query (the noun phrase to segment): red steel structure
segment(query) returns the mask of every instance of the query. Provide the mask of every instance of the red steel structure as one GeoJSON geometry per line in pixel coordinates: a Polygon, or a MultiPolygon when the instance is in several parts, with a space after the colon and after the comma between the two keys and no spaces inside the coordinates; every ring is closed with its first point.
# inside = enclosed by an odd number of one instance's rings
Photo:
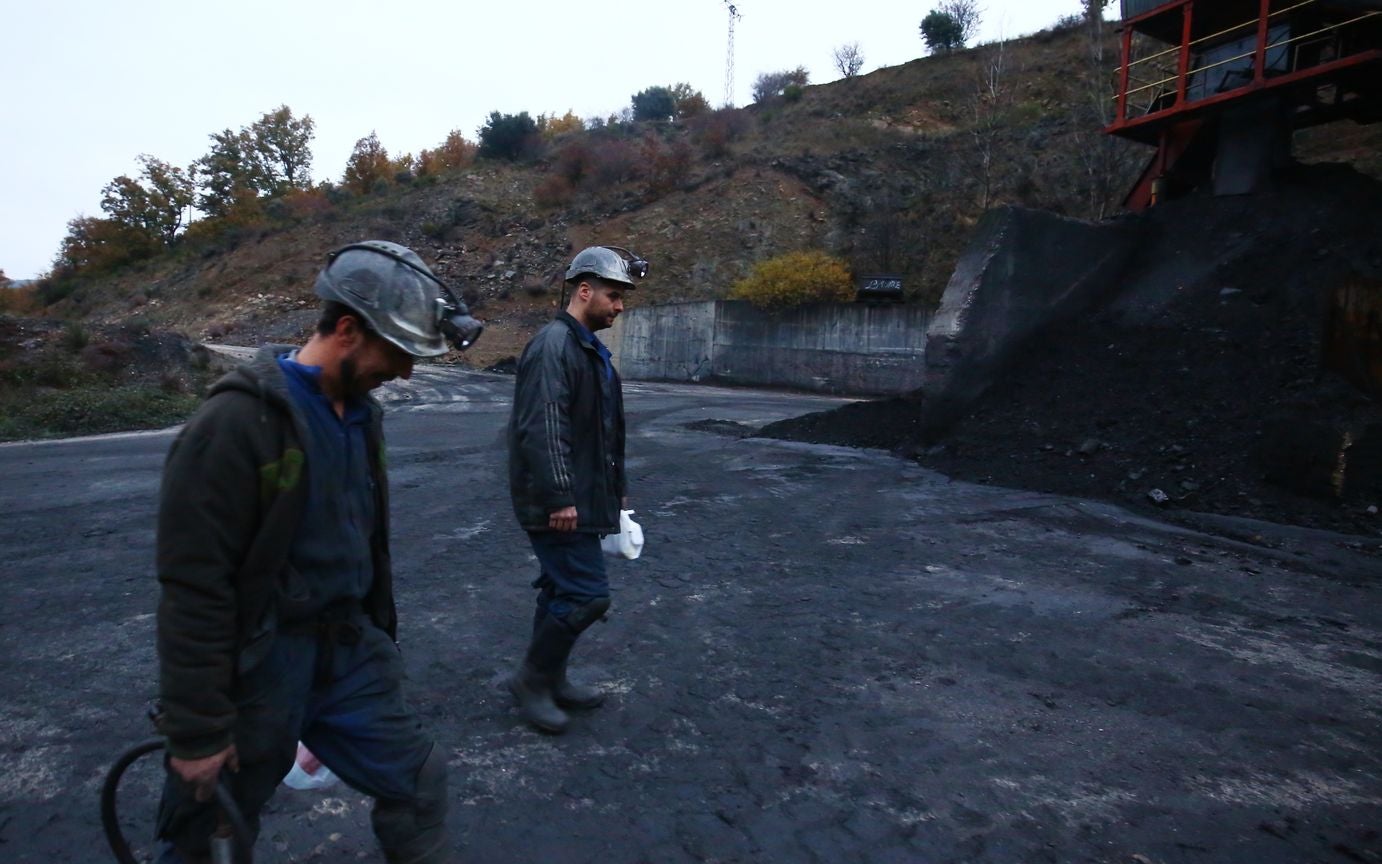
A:
{"type": "Polygon", "coordinates": [[[1157,151],[1124,203],[1135,211],[1211,182],[1219,194],[1249,191],[1271,166],[1289,154],[1290,136],[1297,129],[1345,118],[1364,124],[1382,119],[1382,0],[1124,0],[1114,119],[1106,132],[1156,146],[1157,151]]]}

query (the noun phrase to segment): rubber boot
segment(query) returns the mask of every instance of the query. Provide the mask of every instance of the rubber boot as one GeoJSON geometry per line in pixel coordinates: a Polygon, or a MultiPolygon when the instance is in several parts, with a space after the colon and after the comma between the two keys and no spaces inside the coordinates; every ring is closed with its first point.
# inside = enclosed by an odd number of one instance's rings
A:
{"type": "Polygon", "coordinates": [[[517,672],[509,679],[508,686],[518,704],[520,715],[539,730],[554,734],[563,733],[569,724],[569,716],[555,703],[555,692],[566,660],[577,637],[562,621],[547,615],[538,622],[525,657],[517,672]]]}
{"type": "Polygon", "coordinates": [[[554,701],[561,707],[579,710],[589,710],[600,706],[605,700],[605,694],[597,688],[575,684],[568,680],[566,673],[567,663],[563,661],[560,672],[554,692],[554,701]]]}
{"type": "MultiPolygon", "coordinates": [[[[575,684],[568,679],[567,670],[569,650],[565,659],[563,658],[556,684],[553,690],[553,700],[559,707],[580,710],[590,710],[599,706],[605,701],[606,695],[597,688],[575,684]]],[[[546,608],[539,603],[535,611],[533,624],[535,637],[539,627],[547,616],[546,608]]],[[[573,647],[575,638],[580,638],[578,633],[573,639],[573,647]]]]}
{"type": "Polygon", "coordinates": [[[417,775],[415,795],[412,799],[402,800],[377,799],[371,815],[371,823],[387,864],[449,864],[453,861],[447,829],[446,818],[448,799],[445,754],[435,745],[417,775]]]}

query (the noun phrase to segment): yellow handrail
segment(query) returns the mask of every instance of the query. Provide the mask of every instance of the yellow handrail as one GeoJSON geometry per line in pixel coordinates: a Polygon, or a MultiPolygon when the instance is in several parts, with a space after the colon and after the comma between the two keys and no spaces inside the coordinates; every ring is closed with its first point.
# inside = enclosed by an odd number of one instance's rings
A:
{"type": "MultiPolygon", "coordinates": [[[[1245,22],[1199,38],[1190,42],[1190,47],[1212,40],[1244,28],[1255,27],[1258,23],[1257,19],[1251,19],[1245,22]]],[[[1320,1],[1318,0],[1302,0],[1300,2],[1268,14],[1269,19],[1320,1]]],[[[1179,52],[1181,48],[1180,44],[1168,49],[1138,60],[1128,64],[1130,68],[1135,65],[1146,62],[1167,54],[1179,52]]]]}
{"type": "MultiPolygon", "coordinates": [[[[1348,20],[1332,24],[1307,33],[1297,35],[1265,46],[1264,51],[1288,45],[1326,33],[1337,31],[1372,17],[1382,15],[1382,12],[1370,11],[1348,20]]],[[[1249,57],[1256,56],[1256,47],[1251,51],[1230,57],[1187,71],[1187,75],[1193,75],[1249,57]]],[[[1126,97],[1176,81],[1180,77],[1178,73],[1169,77],[1154,81],[1126,91],[1122,96],[1126,97]]],[[[1162,56],[1181,51],[1181,45],[1126,64],[1128,69],[1162,56]]],[[[1234,26],[1194,41],[1191,46],[1257,23],[1254,21],[1234,26]]],[[[1270,18],[1319,1],[1317,0],[1302,0],[1302,2],[1268,14],[1270,18]]],[[[1115,94],[1112,99],[1117,100],[1120,94],[1115,94]]]]}
{"type": "MultiPolygon", "coordinates": [[[[1315,31],[1286,39],[1266,45],[1264,50],[1267,51],[1324,33],[1338,30],[1346,26],[1376,15],[1382,15],[1382,12],[1367,12],[1351,20],[1328,26],[1315,31]]],[[[1254,50],[1220,60],[1214,63],[1197,67],[1187,73],[1192,75],[1249,57],[1255,56],[1256,52],[1255,47],[1254,50]]]]}

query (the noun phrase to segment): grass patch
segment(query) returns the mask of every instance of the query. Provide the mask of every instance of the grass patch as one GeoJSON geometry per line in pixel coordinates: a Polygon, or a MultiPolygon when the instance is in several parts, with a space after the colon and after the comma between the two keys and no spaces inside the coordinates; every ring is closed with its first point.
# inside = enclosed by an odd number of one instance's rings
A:
{"type": "Polygon", "coordinates": [[[64,390],[44,388],[13,390],[0,394],[0,440],[20,440],[63,437],[145,429],[164,428],[184,421],[200,403],[202,398],[198,393],[176,392],[156,384],[135,384],[113,387],[108,384],[88,384],[64,390]]]}

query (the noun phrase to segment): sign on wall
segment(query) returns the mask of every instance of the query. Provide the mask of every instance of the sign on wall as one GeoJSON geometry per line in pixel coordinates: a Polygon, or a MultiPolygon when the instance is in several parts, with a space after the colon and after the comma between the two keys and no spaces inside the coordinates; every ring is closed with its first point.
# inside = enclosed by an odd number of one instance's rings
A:
{"type": "Polygon", "coordinates": [[[902,302],[904,298],[902,276],[894,274],[868,274],[856,277],[856,301],[863,302],[902,302]]]}

